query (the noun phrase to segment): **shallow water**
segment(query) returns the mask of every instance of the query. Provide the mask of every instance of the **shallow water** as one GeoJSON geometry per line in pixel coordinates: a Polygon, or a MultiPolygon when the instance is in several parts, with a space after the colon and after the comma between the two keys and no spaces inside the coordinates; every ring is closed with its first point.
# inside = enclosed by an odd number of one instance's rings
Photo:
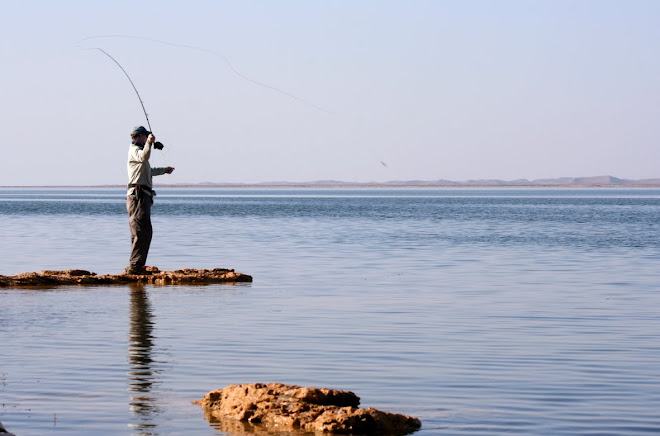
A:
{"type": "MultiPolygon", "coordinates": [[[[72,287],[33,290],[0,288],[0,422],[18,435],[133,434],[137,435],[222,434],[205,420],[202,410],[190,403],[210,390],[234,383],[277,382],[350,389],[362,398],[362,405],[421,417],[423,427],[416,435],[536,434],[551,435],[657,434],[660,430],[660,281],[656,272],[660,255],[660,189],[161,189],[153,213],[155,235],[149,261],[162,269],[228,267],[255,276],[252,284],[187,287],[72,287]]],[[[76,267],[103,273],[120,273],[127,260],[129,235],[122,191],[115,189],[4,189],[0,191],[1,274],[76,267]]]]}

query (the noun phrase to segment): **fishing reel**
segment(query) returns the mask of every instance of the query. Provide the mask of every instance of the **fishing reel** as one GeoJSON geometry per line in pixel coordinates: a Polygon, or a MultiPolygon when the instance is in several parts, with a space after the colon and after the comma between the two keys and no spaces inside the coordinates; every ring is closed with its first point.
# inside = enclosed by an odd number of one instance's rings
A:
{"type": "Polygon", "coordinates": [[[154,144],[154,148],[160,150],[161,150],[165,147],[164,146],[160,141],[156,141],[154,144]]]}

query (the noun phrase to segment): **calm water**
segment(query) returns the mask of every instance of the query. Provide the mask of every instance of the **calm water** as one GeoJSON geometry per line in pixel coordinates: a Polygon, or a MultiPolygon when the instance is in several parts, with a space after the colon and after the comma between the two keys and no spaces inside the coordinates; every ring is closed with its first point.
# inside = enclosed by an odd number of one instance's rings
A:
{"type": "MultiPolygon", "coordinates": [[[[154,210],[155,237],[148,262],[163,269],[229,267],[254,276],[254,284],[193,287],[73,287],[33,290],[0,288],[0,421],[19,436],[57,434],[228,435],[207,422],[200,407],[190,404],[210,390],[234,383],[277,382],[349,389],[361,396],[363,405],[420,417],[424,426],[416,435],[631,435],[660,433],[660,190],[650,189],[371,189],[312,190],[308,189],[161,189],[154,210]]],[[[0,274],[76,267],[103,273],[119,273],[126,264],[130,239],[122,189],[1,189],[0,194],[0,274]]]]}

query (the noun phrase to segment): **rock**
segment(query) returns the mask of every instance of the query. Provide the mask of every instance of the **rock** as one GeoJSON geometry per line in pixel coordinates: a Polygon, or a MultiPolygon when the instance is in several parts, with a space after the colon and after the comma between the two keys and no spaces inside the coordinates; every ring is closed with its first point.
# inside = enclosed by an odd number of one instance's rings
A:
{"type": "Polygon", "coordinates": [[[0,287],[31,287],[69,285],[106,285],[136,283],[145,283],[159,285],[196,284],[228,283],[243,282],[252,282],[251,276],[238,273],[231,269],[218,268],[209,270],[185,269],[170,271],[161,271],[154,267],[147,267],[149,274],[139,275],[120,274],[116,275],[98,275],[93,272],[77,269],[61,271],[53,271],[45,270],[40,273],[33,272],[7,276],[0,275],[0,287]]]}
{"type": "Polygon", "coordinates": [[[0,421],[0,436],[15,436],[14,434],[7,431],[4,427],[0,421]]]}
{"type": "Polygon", "coordinates": [[[366,409],[358,408],[360,399],[353,392],[321,388],[305,387],[275,383],[266,384],[254,383],[252,384],[232,385],[208,393],[195,403],[203,406],[209,421],[220,426],[220,430],[239,435],[268,434],[269,431],[296,431],[331,434],[374,435],[403,435],[414,432],[422,426],[418,418],[385,412],[370,408],[366,409]]]}

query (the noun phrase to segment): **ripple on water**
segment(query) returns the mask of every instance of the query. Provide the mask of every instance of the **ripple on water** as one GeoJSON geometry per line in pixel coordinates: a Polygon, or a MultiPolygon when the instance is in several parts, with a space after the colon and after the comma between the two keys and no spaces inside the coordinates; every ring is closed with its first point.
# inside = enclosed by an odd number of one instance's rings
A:
{"type": "MultiPolygon", "coordinates": [[[[3,343],[0,373],[1,421],[16,434],[218,434],[191,402],[210,390],[233,383],[269,381],[349,389],[361,396],[363,405],[419,416],[424,424],[418,435],[533,434],[654,434],[660,431],[660,369],[660,330],[657,261],[660,257],[660,198],[655,191],[465,191],[321,192],[205,191],[165,190],[154,214],[155,236],[150,258],[162,268],[228,266],[255,276],[253,284],[192,287],[111,287],[0,291],[0,331],[3,343]]],[[[0,206],[3,273],[78,267],[104,272],[120,271],[125,262],[128,236],[122,194],[106,191],[81,194],[36,192],[39,201],[5,200],[0,189],[0,206]]]]}

